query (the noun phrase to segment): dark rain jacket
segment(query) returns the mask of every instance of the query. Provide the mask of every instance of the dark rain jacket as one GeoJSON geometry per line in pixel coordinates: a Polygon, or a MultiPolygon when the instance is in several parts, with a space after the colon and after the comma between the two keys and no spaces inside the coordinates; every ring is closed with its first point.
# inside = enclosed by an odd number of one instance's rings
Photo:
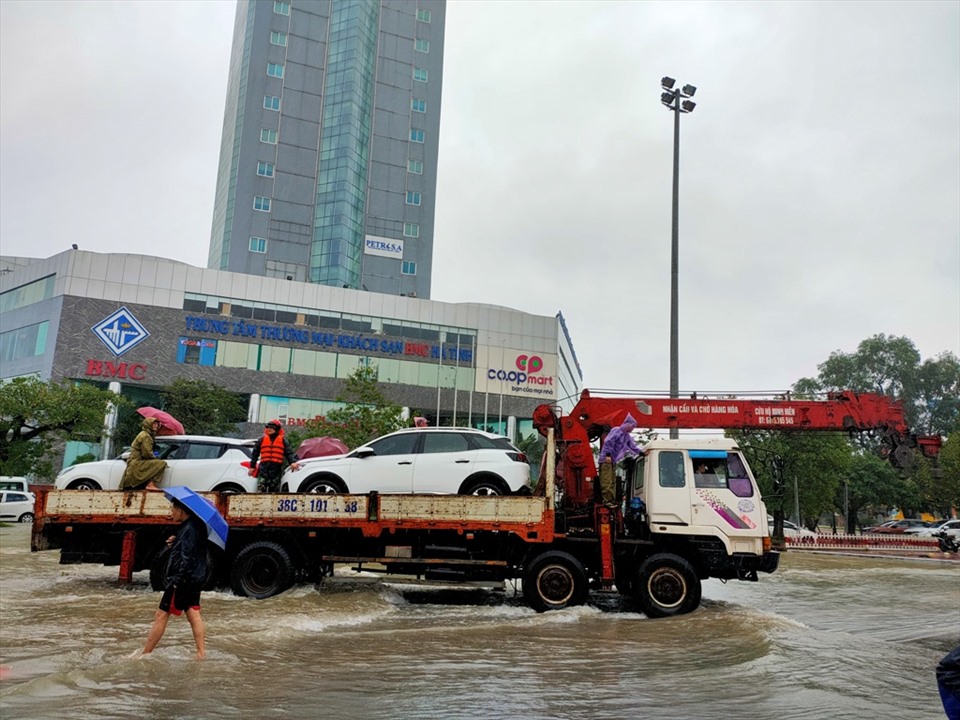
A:
{"type": "Polygon", "coordinates": [[[207,560],[207,525],[201,520],[193,515],[179,526],[171,550],[167,570],[167,587],[192,588],[201,588],[205,581],[208,573],[207,560]]]}
{"type": "Polygon", "coordinates": [[[293,464],[297,459],[292,448],[281,429],[272,440],[265,434],[257,441],[253,448],[252,453],[251,465],[255,465],[259,461],[261,465],[274,462],[281,470],[284,463],[293,464]]]}

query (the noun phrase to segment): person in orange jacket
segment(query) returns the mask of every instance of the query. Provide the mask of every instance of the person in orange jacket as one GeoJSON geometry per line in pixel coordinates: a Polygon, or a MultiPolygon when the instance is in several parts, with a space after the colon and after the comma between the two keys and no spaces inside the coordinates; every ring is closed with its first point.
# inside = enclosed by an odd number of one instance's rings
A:
{"type": "Polygon", "coordinates": [[[260,492],[278,492],[285,462],[294,470],[298,470],[300,466],[294,453],[284,434],[283,427],[279,420],[273,419],[265,425],[264,435],[258,440],[253,449],[249,474],[259,477],[258,488],[260,492]]]}

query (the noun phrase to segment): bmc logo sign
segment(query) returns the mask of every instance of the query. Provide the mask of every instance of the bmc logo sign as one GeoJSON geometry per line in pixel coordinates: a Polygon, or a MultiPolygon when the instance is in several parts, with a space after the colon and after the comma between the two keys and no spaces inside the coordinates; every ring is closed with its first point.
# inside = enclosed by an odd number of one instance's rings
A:
{"type": "Polygon", "coordinates": [[[139,380],[143,380],[146,374],[147,366],[143,364],[131,364],[129,365],[125,362],[114,363],[109,361],[101,361],[88,358],[85,376],[139,380]]]}
{"type": "Polygon", "coordinates": [[[122,307],[90,329],[116,356],[122,355],[151,335],[126,307],[122,307]]]}

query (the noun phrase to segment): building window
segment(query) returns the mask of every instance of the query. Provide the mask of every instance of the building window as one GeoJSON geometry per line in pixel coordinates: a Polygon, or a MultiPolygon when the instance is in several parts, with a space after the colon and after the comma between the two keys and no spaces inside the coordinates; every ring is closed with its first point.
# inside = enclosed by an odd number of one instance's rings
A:
{"type": "Polygon", "coordinates": [[[259,196],[255,196],[254,201],[254,209],[259,211],[266,212],[270,212],[271,203],[271,199],[267,197],[259,196]]]}
{"type": "Polygon", "coordinates": [[[410,141],[418,143],[424,143],[425,135],[423,130],[419,129],[412,128],[410,132],[410,141]]]}
{"type": "Polygon", "coordinates": [[[277,130],[269,129],[263,128],[265,129],[261,129],[261,142],[272,144],[277,144],[277,130]]]}
{"type": "Polygon", "coordinates": [[[406,237],[412,237],[414,238],[419,237],[420,227],[417,223],[404,223],[403,235],[406,237]]]}
{"type": "Polygon", "coordinates": [[[275,31],[271,31],[270,40],[270,44],[285,47],[287,46],[287,34],[284,32],[275,31]]]}
{"type": "Polygon", "coordinates": [[[408,172],[415,174],[422,174],[423,170],[423,165],[422,161],[416,160],[408,160],[408,172]]]}
{"type": "Polygon", "coordinates": [[[414,112],[425,113],[426,111],[426,101],[422,99],[413,98],[411,104],[411,108],[414,112]]]}
{"type": "Polygon", "coordinates": [[[266,238],[256,237],[251,237],[249,246],[250,252],[259,253],[266,253],[266,246],[267,242],[266,238]]]}
{"type": "Polygon", "coordinates": [[[273,77],[279,78],[283,78],[284,74],[284,67],[282,64],[274,63],[268,63],[267,68],[267,75],[273,77]]]}
{"type": "Polygon", "coordinates": [[[279,111],[280,107],[280,97],[267,95],[264,97],[263,108],[270,110],[279,111]]]}
{"type": "Polygon", "coordinates": [[[282,2],[278,0],[275,0],[273,9],[274,13],[286,16],[289,16],[290,12],[290,2],[282,2]]]}
{"type": "Polygon", "coordinates": [[[417,20],[422,22],[429,23],[431,22],[431,11],[424,9],[418,9],[416,14],[417,20]]]}
{"type": "Polygon", "coordinates": [[[421,193],[414,191],[406,191],[406,204],[410,205],[421,206],[421,193]]]}
{"type": "Polygon", "coordinates": [[[416,275],[416,262],[410,261],[402,261],[401,273],[405,275],[416,275]]]}
{"type": "Polygon", "coordinates": [[[414,68],[414,81],[427,82],[428,78],[428,72],[426,69],[418,68],[414,68]]]}
{"type": "Polygon", "coordinates": [[[423,53],[429,53],[429,41],[421,39],[415,39],[415,51],[423,53]]]}
{"type": "Polygon", "coordinates": [[[263,162],[258,162],[257,171],[257,175],[267,177],[274,177],[275,167],[274,163],[263,162]]]}
{"type": "Polygon", "coordinates": [[[0,333],[0,360],[7,362],[41,356],[45,354],[46,342],[49,326],[49,320],[43,322],[0,333]]]}
{"type": "Polygon", "coordinates": [[[215,366],[217,350],[217,340],[201,338],[196,338],[180,337],[179,341],[177,357],[177,362],[184,364],[194,364],[204,366],[215,366]]]}

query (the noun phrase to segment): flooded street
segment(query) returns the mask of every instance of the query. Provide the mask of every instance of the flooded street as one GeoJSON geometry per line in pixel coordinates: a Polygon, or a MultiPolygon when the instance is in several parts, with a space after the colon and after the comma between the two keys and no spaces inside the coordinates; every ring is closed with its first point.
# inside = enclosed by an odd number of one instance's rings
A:
{"type": "Polygon", "coordinates": [[[4,718],[413,718],[729,718],[783,719],[944,718],[934,679],[934,665],[960,641],[960,566],[956,563],[840,557],[789,552],[777,572],[758,583],[705,583],[703,606],[695,613],[675,619],[650,620],[623,607],[618,596],[593,596],[589,606],[538,615],[512,596],[478,591],[437,593],[344,579],[321,590],[301,586],[269,600],[251,601],[218,591],[203,594],[208,659],[196,662],[188,623],[173,617],[158,650],[146,659],[128,659],[143,643],[161,594],[150,590],[146,572],[137,573],[132,589],[116,587],[117,569],[91,565],[58,565],[58,552],[29,553],[29,526],[0,527],[0,716],[4,718]]]}

